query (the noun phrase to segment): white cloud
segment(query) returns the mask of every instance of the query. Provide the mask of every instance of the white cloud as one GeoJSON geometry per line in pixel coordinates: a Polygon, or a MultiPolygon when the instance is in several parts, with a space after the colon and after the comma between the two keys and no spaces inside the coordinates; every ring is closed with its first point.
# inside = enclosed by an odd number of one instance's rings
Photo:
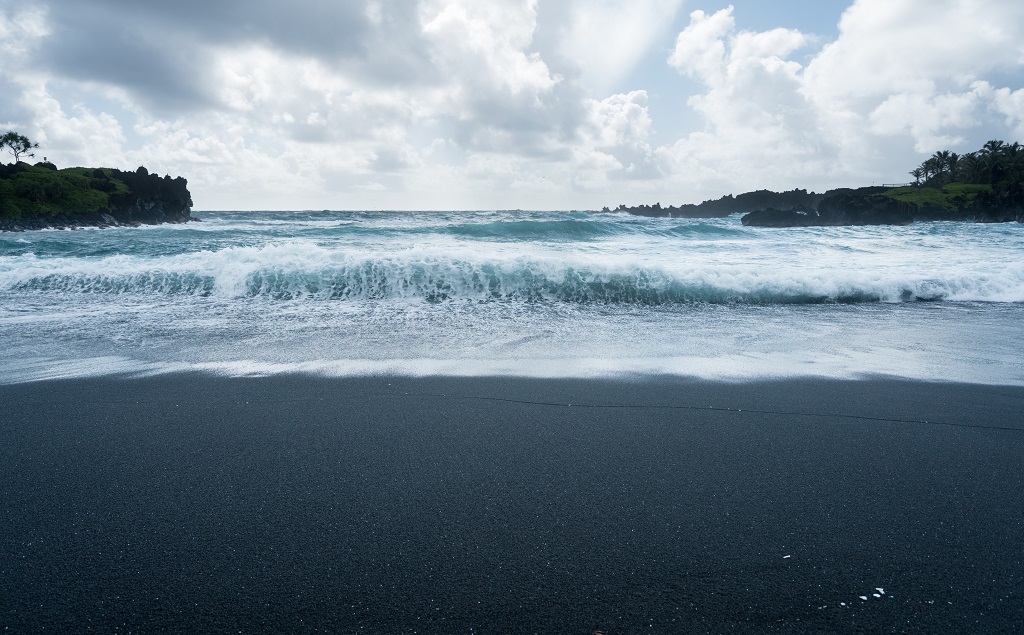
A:
{"type": "Polygon", "coordinates": [[[46,19],[47,11],[45,7],[29,5],[18,11],[13,11],[0,7],[0,54],[7,65],[25,56],[33,50],[50,32],[46,19]]]}
{"type": "Polygon", "coordinates": [[[647,105],[648,97],[646,91],[634,91],[627,94],[615,94],[601,101],[590,100],[586,126],[582,130],[582,139],[574,157],[577,173],[573,181],[578,186],[584,182],[596,187],[610,179],[635,178],[655,178],[658,174],[649,143],[653,124],[647,105]]]}
{"type": "Polygon", "coordinates": [[[67,113],[62,104],[49,93],[43,83],[32,86],[26,86],[22,95],[22,107],[31,114],[33,122],[31,138],[40,144],[41,152],[49,157],[60,156],[62,161],[74,165],[116,167],[125,164],[125,135],[119,121],[107,113],[95,114],[83,105],[74,105],[72,114],[67,113]]]}
{"type": "Polygon", "coordinates": [[[827,45],[807,67],[808,81],[818,99],[851,102],[863,98],[878,98],[908,92],[929,92],[937,82],[965,85],[978,75],[996,69],[1019,69],[1024,51],[1024,4],[999,0],[857,0],[841,17],[839,39],[827,45]]]}
{"type": "Polygon", "coordinates": [[[896,135],[909,131],[915,142],[914,147],[918,153],[929,153],[939,148],[962,143],[964,138],[951,132],[966,129],[975,125],[977,113],[984,96],[981,91],[973,88],[970,92],[937,94],[932,91],[906,92],[889,96],[871,112],[868,118],[868,129],[876,135],[896,135]]]}
{"type": "Polygon", "coordinates": [[[117,0],[0,0],[0,119],[31,135],[57,164],[100,164],[186,175],[199,208],[313,208],[590,207],[634,201],[682,202],[755,188],[826,187],[900,178],[924,151],[974,149],[983,139],[1024,134],[1024,5],[996,0],[855,0],[844,15],[836,41],[824,43],[791,28],[757,32],[742,29],[743,15],[732,9],[694,12],[673,45],[668,29],[682,0],[492,0],[352,0],[336,3],[300,0],[286,17],[272,0],[178,1],[125,4],[117,0]],[[661,46],[680,86],[697,86],[691,95],[666,108],[666,87],[639,83],[659,75],[637,65],[661,46]],[[698,125],[665,143],[666,130],[680,129],[668,116],[693,121],[698,125]],[[608,94],[626,82],[630,90],[608,94]]]}
{"type": "Polygon", "coordinates": [[[856,0],[841,18],[839,38],[815,52],[809,48],[816,42],[798,31],[783,29],[754,33],[737,29],[732,7],[710,15],[695,10],[667,62],[682,74],[699,81],[705,89],[690,99],[688,104],[702,116],[705,127],[660,152],[679,182],[695,182],[684,175],[689,171],[705,181],[731,185],[730,189],[807,185],[820,188],[896,178],[917,161],[916,153],[930,153],[944,147],[968,144],[973,130],[982,130],[990,136],[1020,131],[1019,94],[1009,87],[993,89],[984,79],[1002,72],[1020,78],[1024,37],[1024,5],[993,0],[856,0]]]}
{"type": "Polygon", "coordinates": [[[551,91],[560,78],[553,75],[538,53],[527,52],[536,29],[536,0],[499,0],[483,3],[466,0],[427,1],[422,5],[423,30],[434,45],[435,62],[443,72],[452,73],[462,81],[461,89],[503,93],[510,97],[525,97],[528,103],[540,106],[543,94],[551,91]]]}
{"type": "Polygon", "coordinates": [[[760,33],[737,31],[732,6],[710,15],[698,10],[692,13],[690,25],[680,33],[668,63],[682,73],[699,81],[707,91],[690,98],[688,105],[703,116],[705,128],[660,151],[669,171],[683,180],[696,178],[717,184],[732,183],[738,188],[766,187],[779,182],[779,170],[793,170],[787,181],[806,176],[799,167],[814,146],[816,154],[822,153],[816,138],[815,114],[801,93],[803,66],[787,57],[808,44],[808,38],[795,30],[779,29],[760,33]]]}
{"type": "Polygon", "coordinates": [[[590,143],[596,147],[605,148],[623,147],[641,150],[647,147],[647,140],[650,135],[652,123],[647,107],[647,93],[643,91],[634,91],[627,94],[619,94],[613,95],[599,102],[590,101],[591,108],[589,120],[590,143]]]}
{"type": "Polygon", "coordinates": [[[1005,117],[1005,126],[1014,129],[1017,138],[1024,139],[1024,89],[1012,90],[1006,87],[994,90],[985,82],[980,82],[976,85],[976,89],[991,95],[991,105],[996,112],[1005,117]]]}
{"type": "Polygon", "coordinates": [[[721,82],[724,73],[726,56],[726,39],[735,29],[735,21],[732,15],[734,9],[731,5],[726,9],[709,16],[702,10],[693,11],[690,16],[691,22],[677,37],[675,48],[668,61],[671,66],[691,77],[698,78],[709,84],[721,82]]]}
{"type": "Polygon", "coordinates": [[[25,91],[40,83],[31,77],[26,67],[30,65],[32,56],[50,32],[47,20],[47,11],[45,6],[29,5],[12,9],[8,6],[0,5],[0,124],[5,128],[16,128],[24,130],[32,120],[32,113],[22,105],[25,91]]]}
{"type": "Polygon", "coordinates": [[[1009,71],[1019,79],[1024,49],[1024,5],[993,0],[858,0],[842,16],[839,39],[825,47],[806,68],[804,92],[821,112],[828,114],[832,121],[846,121],[848,126],[864,127],[879,135],[909,134],[918,152],[931,153],[946,144],[963,143],[965,130],[986,124],[986,102],[991,97],[976,89],[976,83],[994,72],[1009,71]]]}

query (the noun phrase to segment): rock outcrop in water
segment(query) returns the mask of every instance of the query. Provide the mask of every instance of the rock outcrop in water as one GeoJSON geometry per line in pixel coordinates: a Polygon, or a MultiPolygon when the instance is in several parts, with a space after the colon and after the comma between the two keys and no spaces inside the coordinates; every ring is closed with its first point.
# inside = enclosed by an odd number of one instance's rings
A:
{"type": "Polygon", "coordinates": [[[191,217],[192,200],[185,178],[152,175],[143,166],[133,172],[107,168],[67,168],[59,171],[52,163],[41,162],[34,165],[22,163],[0,166],[0,231],[17,231],[54,228],[133,226],[189,222],[197,219],[191,217]]]}
{"type": "Polygon", "coordinates": [[[730,194],[714,200],[707,200],[699,204],[684,204],[677,207],[662,207],[659,202],[654,205],[642,205],[631,207],[620,205],[614,211],[606,208],[601,211],[608,212],[613,211],[649,217],[688,218],[724,218],[736,213],[745,213],[770,207],[785,210],[813,207],[823,196],[800,188],[786,192],[774,192],[767,190],[759,190],[734,196],[730,194]]]}

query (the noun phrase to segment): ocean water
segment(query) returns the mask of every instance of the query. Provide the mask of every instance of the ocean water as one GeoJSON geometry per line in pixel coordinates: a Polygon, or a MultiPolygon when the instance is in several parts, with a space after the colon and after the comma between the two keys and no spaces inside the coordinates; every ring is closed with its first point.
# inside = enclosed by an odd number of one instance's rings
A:
{"type": "Polygon", "coordinates": [[[743,228],[737,216],[714,220],[654,219],[615,214],[513,212],[236,212],[194,214],[203,222],[152,227],[0,234],[0,383],[96,375],[148,375],[187,370],[242,376],[301,373],[335,376],[371,374],[564,377],[671,375],[734,381],[769,378],[889,376],[934,381],[1024,385],[1024,226],[923,222],[909,227],[743,228]]]}

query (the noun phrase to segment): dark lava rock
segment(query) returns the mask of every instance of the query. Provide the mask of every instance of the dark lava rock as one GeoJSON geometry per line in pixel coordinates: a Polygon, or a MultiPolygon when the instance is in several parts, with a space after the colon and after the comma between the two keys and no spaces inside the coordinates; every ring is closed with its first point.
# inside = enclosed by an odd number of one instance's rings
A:
{"type": "Polygon", "coordinates": [[[811,210],[799,209],[780,210],[773,207],[761,210],[754,211],[743,216],[740,222],[745,226],[768,227],[804,227],[821,225],[821,220],[817,214],[811,210]]]}

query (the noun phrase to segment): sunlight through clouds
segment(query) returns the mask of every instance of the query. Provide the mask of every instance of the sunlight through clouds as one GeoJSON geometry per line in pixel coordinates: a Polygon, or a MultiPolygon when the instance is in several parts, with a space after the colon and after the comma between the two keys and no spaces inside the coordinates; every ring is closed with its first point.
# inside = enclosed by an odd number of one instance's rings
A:
{"type": "Polygon", "coordinates": [[[586,2],[578,0],[570,4],[570,23],[562,38],[560,51],[578,64],[582,72],[583,83],[597,94],[607,93],[627,76],[647,51],[667,34],[668,28],[682,4],[682,0],[604,0],[586,2]]]}

